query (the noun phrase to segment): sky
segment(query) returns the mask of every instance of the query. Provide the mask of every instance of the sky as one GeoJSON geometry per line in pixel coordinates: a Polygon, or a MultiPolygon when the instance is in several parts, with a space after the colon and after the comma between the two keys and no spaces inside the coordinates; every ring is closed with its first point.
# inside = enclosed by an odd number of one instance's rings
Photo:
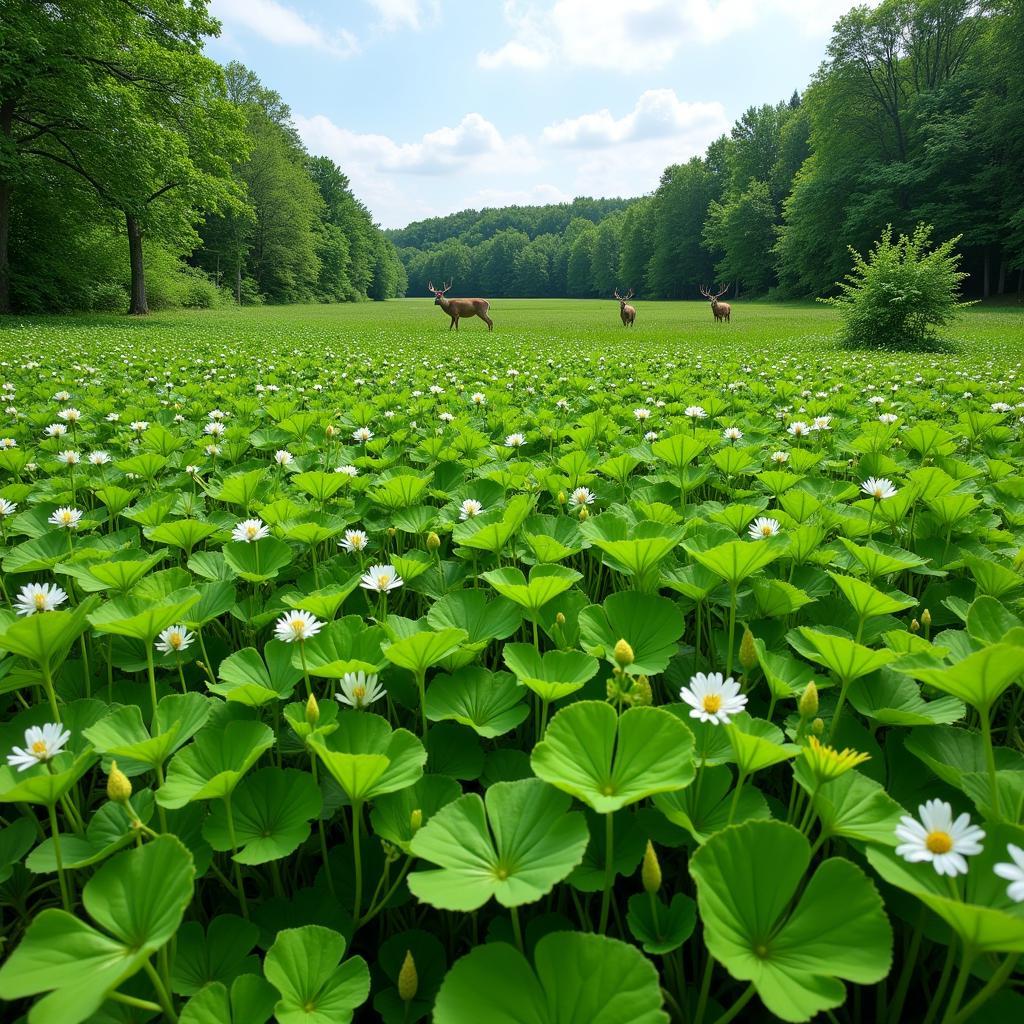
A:
{"type": "Polygon", "coordinates": [[[699,154],[750,106],[782,100],[806,86],[821,62],[834,20],[855,5],[845,0],[211,0],[211,11],[223,23],[221,37],[208,41],[207,54],[220,61],[241,60],[288,103],[308,151],[331,157],[349,177],[354,191],[386,229],[466,208],[565,201],[577,196],[638,196],[653,191],[664,168],[699,154]]]}

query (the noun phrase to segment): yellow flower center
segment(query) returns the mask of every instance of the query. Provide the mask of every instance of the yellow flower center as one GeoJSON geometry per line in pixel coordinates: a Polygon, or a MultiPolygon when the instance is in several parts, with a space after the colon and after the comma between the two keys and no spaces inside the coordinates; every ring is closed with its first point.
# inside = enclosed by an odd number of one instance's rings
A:
{"type": "Polygon", "coordinates": [[[949,853],[953,847],[953,839],[947,832],[939,830],[934,830],[929,832],[925,839],[925,845],[928,850],[934,854],[942,854],[949,853]]]}
{"type": "Polygon", "coordinates": [[[168,641],[169,645],[175,649],[179,648],[182,642],[182,637],[180,633],[176,631],[169,633],[168,641]]]}
{"type": "Polygon", "coordinates": [[[386,589],[390,582],[390,576],[387,574],[379,574],[377,578],[377,584],[378,588],[382,589],[386,589]]]}
{"type": "Polygon", "coordinates": [[[249,538],[254,538],[257,532],[257,528],[250,526],[246,528],[246,533],[249,538]]]}
{"type": "Polygon", "coordinates": [[[301,618],[296,617],[292,619],[290,625],[294,633],[301,634],[305,631],[305,621],[301,618]]]}
{"type": "Polygon", "coordinates": [[[34,601],[36,609],[41,611],[45,609],[46,601],[46,595],[40,592],[34,595],[34,601]]]}
{"type": "Polygon", "coordinates": [[[47,751],[47,743],[43,740],[36,740],[31,745],[31,752],[38,757],[46,755],[47,751]]]}
{"type": "Polygon", "coordinates": [[[352,688],[353,697],[358,701],[362,701],[366,694],[366,686],[358,685],[352,688]]]}
{"type": "Polygon", "coordinates": [[[771,535],[773,531],[770,525],[765,524],[761,526],[760,531],[761,535],[766,537],[771,535]]]}
{"type": "Polygon", "coordinates": [[[62,522],[66,524],[71,522],[73,516],[68,512],[64,512],[61,517],[62,522]]]}
{"type": "Polygon", "coordinates": [[[702,704],[704,710],[711,714],[717,713],[721,709],[722,699],[719,694],[710,694],[703,697],[702,704]]]}

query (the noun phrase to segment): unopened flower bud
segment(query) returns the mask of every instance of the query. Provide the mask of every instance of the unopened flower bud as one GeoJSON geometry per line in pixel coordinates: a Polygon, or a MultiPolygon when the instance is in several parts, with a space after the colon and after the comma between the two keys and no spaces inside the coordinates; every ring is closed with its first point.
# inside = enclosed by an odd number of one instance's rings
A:
{"type": "Polygon", "coordinates": [[[337,432],[337,429],[334,425],[330,424],[325,428],[325,435],[329,437],[334,437],[337,432]]]}
{"type": "Polygon", "coordinates": [[[739,650],[739,661],[745,672],[750,672],[758,663],[758,657],[754,637],[748,626],[744,631],[739,650]]]}
{"type": "Polygon", "coordinates": [[[925,628],[930,627],[932,622],[932,618],[929,609],[925,608],[922,612],[921,617],[921,622],[925,628]]]}
{"type": "Polygon", "coordinates": [[[579,509],[578,517],[580,521],[586,521],[589,517],[589,513],[585,505],[581,505],[579,509]]]}
{"type": "Polygon", "coordinates": [[[117,766],[117,762],[112,760],[107,782],[107,796],[111,802],[124,804],[129,800],[132,794],[132,785],[128,778],[117,766]]]}
{"type": "Polygon", "coordinates": [[[566,503],[566,496],[564,491],[559,491],[557,495],[557,500],[558,504],[563,505],[566,503]]]}
{"type": "Polygon", "coordinates": [[[397,532],[396,527],[388,527],[386,532],[389,538],[394,538],[397,532]]]}
{"type": "Polygon", "coordinates": [[[441,543],[439,535],[436,532],[432,531],[427,534],[426,543],[427,549],[430,551],[435,551],[439,549],[441,543]]]}
{"type": "Polygon", "coordinates": [[[662,875],[659,862],[653,844],[648,840],[642,863],[641,876],[644,889],[649,893],[657,893],[661,887],[662,875]]]}
{"type": "Polygon", "coordinates": [[[634,651],[630,645],[624,638],[620,638],[614,647],[613,654],[614,659],[618,666],[623,669],[627,667],[633,663],[635,659],[634,651]]]}
{"type": "Polygon", "coordinates": [[[813,718],[817,715],[819,706],[819,699],[817,687],[812,679],[807,685],[798,702],[798,713],[802,719],[808,719],[813,718]]]}
{"type": "Polygon", "coordinates": [[[824,731],[824,721],[819,717],[813,720],[811,728],[814,735],[821,736],[824,731]]]}
{"type": "Polygon", "coordinates": [[[408,1003],[415,998],[418,988],[418,977],[415,962],[411,952],[407,950],[398,978],[398,993],[403,1002],[408,1003]]]}
{"type": "Polygon", "coordinates": [[[556,624],[561,627],[565,625],[566,621],[566,617],[561,611],[556,614],[555,620],[556,624]]]}
{"type": "Polygon", "coordinates": [[[423,817],[422,810],[419,808],[415,808],[410,815],[410,828],[413,833],[417,832],[422,825],[423,817]]]}
{"type": "Polygon", "coordinates": [[[910,624],[910,632],[915,634],[919,633],[921,629],[921,624],[915,617],[910,624]]]}
{"type": "Polygon", "coordinates": [[[305,711],[305,716],[307,724],[312,728],[316,727],[318,723],[320,715],[318,704],[314,695],[311,693],[307,701],[305,711]]]}
{"type": "Polygon", "coordinates": [[[653,702],[653,692],[647,675],[639,675],[633,680],[633,684],[629,692],[630,701],[633,706],[650,706],[653,702]]]}

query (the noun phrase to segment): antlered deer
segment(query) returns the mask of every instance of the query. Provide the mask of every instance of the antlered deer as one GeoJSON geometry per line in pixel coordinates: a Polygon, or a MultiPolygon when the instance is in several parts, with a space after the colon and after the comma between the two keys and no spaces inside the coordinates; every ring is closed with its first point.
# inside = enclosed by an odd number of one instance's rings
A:
{"type": "Polygon", "coordinates": [[[731,312],[731,305],[727,303],[719,302],[719,298],[727,292],[729,286],[726,286],[723,290],[714,295],[705,288],[701,286],[699,290],[704,297],[710,300],[712,313],[716,322],[730,322],[731,312]]]}
{"type": "Polygon", "coordinates": [[[636,314],[636,310],[634,306],[628,304],[628,300],[633,297],[634,293],[632,288],[625,297],[620,296],[617,289],[614,292],[614,298],[620,302],[620,315],[622,320],[623,326],[630,327],[634,325],[636,314]]]}
{"type": "Polygon", "coordinates": [[[458,332],[458,322],[460,318],[480,317],[487,325],[489,331],[493,330],[493,322],[488,315],[489,301],[484,299],[476,298],[447,298],[445,293],[453,286],[451,281],[442,289],[436,289],[431,281],[428,285],[428,290],[435,295],[435,305],[439,305],[451,319],[449,331],[454,327],[458,332]]]}

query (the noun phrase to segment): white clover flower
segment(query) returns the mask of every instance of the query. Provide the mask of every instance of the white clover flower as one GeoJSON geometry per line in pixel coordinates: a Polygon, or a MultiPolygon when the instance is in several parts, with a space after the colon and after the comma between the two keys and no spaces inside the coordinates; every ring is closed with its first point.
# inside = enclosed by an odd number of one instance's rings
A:
{"type": "Polygon", "coordinates": [[[38,764],[46,762],[57,756],[70,738],[70,732],[62,729],[61,724],[47,723],[41,726],[32,726],[25,730],[25,748],[13,747],[13,752],[7,756],[8,765],[15,767],[20,771],[24,771],[38,764]]]}
{"type": "Polygon", "coordinates": [[[460,520],[464,521],[480,514],[483,509],[482,503],[476,499],[468,498],[463,500],[460,506],[460,520]]]}
{"type": "Polygon", "coordinates": [[[811,429],[815,431],[827,431],[831,429],[831,421],[832,417],[829,414],[824,416],[816,417],[811,424],[811,429]]]}
{"type": "Polygon", "coordinates": [[[352,477],[357,476],[359,471],[354,465],[342,465],[335,468],[335,472],[343,474],[352,477]]]}
{"type": "Polygon", "coordinates": [[[115,423],[120,420],[120,416],[117,412],[112,412],[107,414],[105,418],[107,422],[115,423]]]}
{"type": "Polygon", "coordinates": [[[6,437],[2,437],[0,440],[0,450],[13,449],[17,447],[17,442],[14,438],[6,437]]]}
{"type": "Polygon", "coordinates": [[[636,420],[640,422],[644,422],[650,417],[651,413],[649,409],[641,407],[633,409],[633,414],[636,420]]]}
{"type": "Polygon", "coordinates": [[[356,441],[364,444],[374,437],[373,433],[367,426],[363,426],[356,429],[352,434],[352,438],[356,441]]]}
{"type": "Polygon", "coordinates": [[[200,471],[200,467],[198,465],[190,464],[185,466],[185,471],[189,476],[193,476],[197,475],[200,471]]]}
{"type": "Polygon", "coordinates": [[[398,574],[394,566],[385,564],[377,564],[370,567],[360,578],[360,586],[365,589],[381,593],[386,593],[403,585],[404,581],[398,574]]]}
{"type": "Polygon", "coordinates": [[[474,405],[483,406],[486,402],[486,396],[480,392],[476,392],[471,395],[471,401],[474,405]]]}
{"type": "Polygon", "coordinates": [[[276,451],[274,458],[277,465],[283,467],[291,466],[294,462],[294,456],[289,451],[283,449],[276,451]]]}
{"type": "Polygon", "coordinates": [[[788,431],[792,436],[799,437],[805,436],[810,432],[810,428],[806,422],[800,421],[794,421],[787,427],[788,431]]]}
{"type": "Polygon", "coordinates": [[[504,443],[505,447],[513,448],[525,445],[526,440],[523,434],[519,433],[513,433],[506,436],[504,443]]]}
{"type": "Polygon", "coordinates": [[[88,459],[89,463],[97,466],[110,464],[111,458],[108,452],[103,450],[95,450],[89,453],[88,459]]]}
{"type": "Polygon", "coordinates": [[[658,433],[654,431],[647,431],[644,436],[644,440],[648,442],[652,442],[658,439],[658,433]]]}
{"type": "Polygon", "coordinates": [[[869,397],[868,403],[877,407],[885,403],[886,399],[882,396],[876,396],[869,397]]]}
{"type": "Polygon", "coordinates": [[[591,505],[595,500],[595,496],[591,490],[583,485],[573,490],[568,500],[569,507],[574,508],[591,505]]]}
{"type": "Polygon", "coordinates": [[[27,616],[42,612],[52,611],[65,602],[68,596],[63,589],[53,584],[30,583],[23,586],[18,592],[13,603],[14,608],[17,614],[27,616]]]}
{"type": "Polygon", "coordinates": [[[148,421],[141,420],[130,422],[130,429],[137,433],[141,433],[148,429],[149,425],[148,421]]]}
{"type": "Polygon", "coordinates": [[[14,514],[17,508],[17,503],[5,498],[0,498],[0,518],[8,517],[14,514]]]}
{"type": "Polygon", "coordinates": [[[67,390],[62,390],[55,393],[53,397],[54,401],[61,403],[71,400],[71,395],[67,390]]]}
{"type": "Polygon", "coordinates": [[[447,423],[451,423],[455,418],[453,414],[447,411],[439,414],[439,419],[443,422],[447,423]]]}
{"type": "Polygon", "coordinates": [[[953,877],[968,872],[966,857],[982,852],[981,840],[986,836],[984,830],[970,824],[970,815],[964,812],[954,821],[950,803],[933,798],[918,807],[920,821],[909,815],[904,815],[895,830],[896,837],[902,841],[895,852],[910,863],[931,862],[937,874],[953,877]]]}
{"type": "Polygon", "coordinates": [[[743,435],[742,431],[736,427],[728,427],[723,432],[723,438],[731,443],[742,439],[743,435]]]}
{"type": "Polygon", "coordinates": [[[747,697],[740,693],[740,685],[730,677],[724,680],[721,673],[698,673],[691,677],[689,687],[681,687],[680,698],[691,707],[690,717],[716,725],[729,723],[731,717],[743,711],[747,702],[747,697]]]}
{"type": "Polygon", "coordinates": [[[71,450],[65,450],[58,453],[57,458],[58,461],[70,466],[76,465],[80,463],[81,457],[79,452],[71,450]]]}
{"type": "Polygon", "coordinates": [[[860,489],[863,493],[879,501],[893,497],[898,493],[897,489],[890,480],[883,478],[878,478],[870,477],[862,483],[860,489]]]}
{"type": "Polygon", "coordinates": [[[1010,882],[1007,888],[1007,895],[1013,902],[1018,903],[1024,902],[1024,850],[1013,844],[1007,844],[1007,850],[1012,862],[1002,862],[995,864],[993,869],[996,875],[1010,882]]]}
{"type": "Polygon", "coordinates": [[[274,632],[277,639],[288,643],[296,641],[304,641],[317,635],[325,623],[319,620],[309,612],[304,610],[294,610],[283,615],[275,623],[274,632]]]}
{"type": "Polygon", "coordinates": [[[219,421],[212,421],[204,425],[203,430],[204,434],[214,437],[221,437],[225,432],[226,428],[223,422],[219,421]]]}
{"type": "Polygon", "coordinates": [[[221,453],[221,449],[219,445],[215,444],[207,444],[204,449],[205,454],[211,457],[216,457],[221,453]]]}
{"type": "Polygon", "coordinates": [[[755,540],[764,539],[778,535],[781,529],[781,525],[777,519],[762,516],[755,519],[749,528],[748,532],[750,537],[755,540]]]}
{"type": "Polygon", "coordinates": [[[235,541],[248,543],[266,538],[270,532],[269,528],[260,518],[250,518],[238,523],[232,531],[232,539],[235,541]]]}
{"type": "Polygon", "coordinates": [[[356,529],[345,530],[343,539],[337,543],[346,551],[351,553],[365,550],[369,542],[368,536],[364,531],[356,529]]]}
{"type": "Polygon", "coordinates": [[[568,409],[569,405],[568,401],[563,398],[557,400],[555,404],[557,409],[564,411],[568,409]]]}
{"type": "Polygon", "coordinates": [[[47,426],[44,431],[44,434],[49,437],[61,437],[67,434],[67,426],[62,423],[57,424],[52,424],[47,426]]]}
{"type": "Polygon", "coordinates": [[[215,409],[206,414],[211,421],[223,421],[227,416],[227,414],[219,409],[215,409]]]}
{"type": "Polygon", "coordinates": [[[56,509],[52,515],[48,518],[48,522],[53,525],[70,530],[74,530],[78,528],[83,512],[75,508],[68,506],[64,506],[56,509]]]}
{"type": "Polygon", "coordinates": [[[779,465],[784,464],[789,461],[790,456],[788,452],[781,450],[779,450],[772,453],[770,457],[771,461],[779,465]]]}
{"type": "Polygon", "coordinates": [[[888,425],[896,422],[899,418],[897,414],[891,413],[884,413],[879,415],[878,420],[882,423],[888,425]]]}
{"type": "Polygon", "coordinates": [[[161,631],[155,644],[155,648],[159,651],[166,654],[175,653],[185,650],[191,645],[194,639],[194,634],[188,631],[184,625],[174,625],[161,631]]]}
{"type": "Polygon", "coordinates": [[[684,414],[691,419],[702,419],[707,417],[706,411],[700,405],[690,405],[684,410],[684,414]]]}
{"type": "Polygon", "coordinates": [[[81,420],[82,414],[77,408],[69,407],[58,412],[58,417],[68,423],[76,423],[81,420]]]}
{"type": "Polygon", "coordinates": [[[356,673],[346,673],[339,681],[340,692],[335,695],[336,699],[341,703],[357,709],[362,709],[384,696],[386,692],[384,687],[380,685],[376,674],[366,674],[363,670],[356,673]]]}

